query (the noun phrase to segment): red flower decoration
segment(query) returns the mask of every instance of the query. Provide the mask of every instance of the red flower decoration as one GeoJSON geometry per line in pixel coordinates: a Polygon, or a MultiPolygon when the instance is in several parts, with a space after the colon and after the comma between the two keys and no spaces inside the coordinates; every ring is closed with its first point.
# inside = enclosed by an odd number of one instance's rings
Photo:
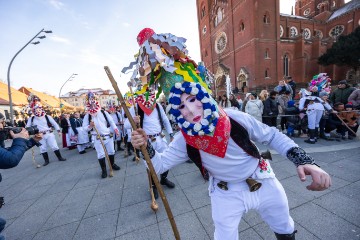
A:
{"type": "Polygon", "coordinates": [[[144,28],[144,29],[140,31],[137,37],[137,41],[139,45],[140,46],[154,34],[155,34],[154,30],[150,28],[144,28]]]}

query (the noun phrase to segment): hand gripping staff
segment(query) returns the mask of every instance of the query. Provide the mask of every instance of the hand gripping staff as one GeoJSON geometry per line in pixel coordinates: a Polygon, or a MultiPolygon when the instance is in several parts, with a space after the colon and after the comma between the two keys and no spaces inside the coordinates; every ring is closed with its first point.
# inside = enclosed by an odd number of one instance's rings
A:
{"type": "Polygon", "coordinates": [[[108,154],[107,150],[105,146],[102,138],[97,129],[95,125],[93,126],[95,127],[93,127],[96,132],[97,136],[97,139],[98,137],[100,141],[104,151],[105,155],[106,158],[109,166],[109,176],[112,177],[113,177],[113,171],[112,167],[108,154]]]}
{"type": "MultiPolygon", "coordinates": [[[[166,211],[168,217],[176,240],[180,240],[180,236],[177,227],[172,213],[164,192],[156,174],[148,153],[145,146],[141,146],[141,151],[148,166],[151,175],[157,188],[160,195],[166,211]]],[[[136,130],[138,128],[137,127],[126,105],[123,97],[111,72],[109,68],[110,67],[104,66],[104,69],[113,87],[128,118],[131,124],[132,128],[136,130]]]]}

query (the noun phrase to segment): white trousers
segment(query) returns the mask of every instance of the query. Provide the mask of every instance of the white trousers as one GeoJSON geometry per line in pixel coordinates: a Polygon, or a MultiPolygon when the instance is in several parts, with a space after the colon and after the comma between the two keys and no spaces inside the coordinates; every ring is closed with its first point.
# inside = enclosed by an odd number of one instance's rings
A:
{"type": "MultiPolygon", "coordinates": [[[[111,138],[108,136],[107,136],[103,138],[105,138],[105,140],[103,140],[105,147],[107,151],[108,155],[113,155],[115,154],[113,138],[111,138]]],[[[100,140],[96,139],[96,137],[95,135],[94,146],[95,147],[97,154],[97,158],[100,159],[105,157],[105,153],[102,145],[100,140]]]]}
{"type": "Polygon", "coordinates": [[[309,109],[307,110],[308,122],[308,128],[310,129],[314,129],[318,127],[322,116],[323,116],[324,110],[314,109],[309,109]]]}
{"type": "Polygon", "coordinates": [[[56,141],[54,133],[49,133],[49,132],[45,134],[44,134],[41,141],[39,142],[43,145],[40,146],[40,152],[43,153],[47,152],[47,148],[49,147],[54,151],[58,150],[59,148],[56,141]]]}
{"type": "Polygon", "coordinates": [[[269,178],[267,179],[257,180],[262,183],[261,188],[254,192],[250,192],[248,187],[245,181],[238,183],[228,183],[228,189],[227,191],[220,189],[216,184],[220,181],[216,180],[210,181],[211,186],[209,187],[211,200],[212,212],[212,216],[215,227],[214,240],[239,240],[238,227],[241,219],[244,213],[251,209],[254,209],[258,211],[262,218],[270,227],[275,232],[281,234],[291,234],[294,230],[294,222],[289,213],[289,208],[287,198],[284,190],[279,181],[275,178],[269,178]]]}
{"type": "Polygon", "coordinates": [[[77,144],[77,148],[80,153],[82,151],[85,150],[87,143],[83,144],[77,144]]]}

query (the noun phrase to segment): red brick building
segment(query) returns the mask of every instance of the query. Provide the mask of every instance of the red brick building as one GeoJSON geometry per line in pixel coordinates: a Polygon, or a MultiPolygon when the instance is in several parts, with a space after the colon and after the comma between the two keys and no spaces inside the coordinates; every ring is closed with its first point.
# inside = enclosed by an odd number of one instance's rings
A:
{"type": "Polygon", "coordinates": [[[292,76],[297,83],[309,82],[312,76],[320,72],[327,72],[334,81],[345,79],[348,69],[334,66],[324,67],[317,64],[317,58],[324,53],[340,35],[347,35],[360,25],[360,0],[353,0],[345,4],[343,0],[296,0],[294,15],[283,14],[279,12],[279,0],[197,0],[198,19],[201,53],[201,57],[206,67],[215,74],[216,81],[214,85],[216,94],[223,94],[225,87],[225,75],[230,76],[232,87],[258,89],[274,85],[285,76],[292,76]]]}

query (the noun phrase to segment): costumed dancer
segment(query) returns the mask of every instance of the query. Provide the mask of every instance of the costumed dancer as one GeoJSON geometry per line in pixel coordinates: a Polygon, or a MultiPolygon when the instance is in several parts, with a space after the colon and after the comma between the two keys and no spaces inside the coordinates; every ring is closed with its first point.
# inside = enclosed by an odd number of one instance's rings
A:
{"type": "Polygon", "coordinates": [[[120,115],[116,110],[115,100],[109,99],[106,103],[106,109],[109,114],[113,120],[114,124],[115,123],[117,130],[118,128],[119,135],[116,135],[114,131],[111,133],[113,133],[114,149],[115,147],[115,141],[117,146],[117,151],[121,151],[125,150],[121,148],[122,134],[121,125],[122,127],[124,123],[123,116],[120,115]]]}
{"type": "Polygon", "coordinates": [[[329,85],[331,80],[325,73],[321,73],[314,76],[311,82],[309,87],[310,91],[303,89],[300,90],[302,97],[299,102],[299,111],[306,110],[308,122],[309,135],[309,139],[303,141],[310,144],[316,144],[319,131],[319,124],[322,117],[325,109],[330,112],[333,111],[330,105],[319,97],[319,92],[326,91],[330,91],[329,85]]]}
{"type": "MultiPolygon", "coordinates": [[[[170,141],[174,140],[173,139],[173,131],[169,119],[168,119],[162,106],[156,103],[155,95],[155,91],[146,92],[142,91],[139,91],[134,94],[135,102],[135,106],[129,110],[134,119],[139,125],[146,133],[150,141],[154,148],[159,152],[163,152],[168,146],[166,141],[165,136],[161,131],[165,128],[170,137],[170,141]],[[135,116],[135,111],[134,107],[137,107],[138,116],[135,116]]],[[[176,185],[167,178],[169,170],[160,174],[160,183],[170,188],[174,188],[176,185]]],[[[153,179],[152,180],[152,187],[155,199],[159,198],[158,197],[158,192],[153,179]]],[[[128,119],[127,119],[124,125],[126,129],[132,128],[128,119]]],[[[139,155],[139,150],[137,150],[137,151],[139,155]]]]}
{"type": "Polygon", "coordinates": [[[62,157],[54,135],[52,130],[55,129],[59,133],[59,137],[61,137],[60,128],[59,126],[51,116],[47,115],[41,105],[40,100],[36,95],[30,95],[28,101],[29,99],[29,104],[33,114],[35,115],[30,118],[29,117],[26,127],[35,126],[39,129],[39,132],[43,134],[42,140],[40,140],[40,152],[44,158],[44,162],[43,166],[49,165],[49,157],[47,151],[48,146],[53,150],[59,161],[65,161],[66,159],[62,157]]]}
{"type": "Polygon", "coordinates": [[[104,151],[104,147],[105,147],[110,160],[110,164],[112,165],[112,169],[116,170],[120,170],[120,167],[115,164],[115,152],[114,148],[112,130],[117,135],[119,135],[119,132],[111,116],[105,111],[101,110],[100,104],[98,103],[98,99],[96,95],[92,92],[88,92],[85,101],[87,113],[84,117],[83,122],[83,129],[90,132],[95,137],[94,144],[97,154],[97,156],[102,172],[101,178],[106,178],[107,176],[106,166],[105,159],[106,155],[104,151]],[[105,143],[103,148],[102,143],[105,143]],[[101,143],[100,137],[102,139],[101,143]]]}
{"type": "Polygon", "coordinates": [[[277,239],[286,240],[295,239],[294,222],[289,213],[288,201],[283,187],[275,176],[266,155],[261,155],[253,142],[258,142],[269,146],[294,163],[301,181],[306,181],[306,175],[311,175],[313,182],[306,188],[319,191],[327,189],[331,184],[331,179],[329,175],[315,164],[315,160],[293,141],[274,127],[270,127],[256,120],[249,115],[242,112],[230,109],[222,110],[209,95],[210,91],[203,80],[196,72],[196,64],[188,56],[185,44],[185,39],[169,34],[156,34],[152,31],[146,29],[142,31],[150,32],[142,43],[137,60],[136,73],[140,73],[140,79],[152,83],[159,84],[169,101],[168,109],[170,115],[178,124],[181,129],[181,133],[175,135],[168,148],[162,153],[156,152],[146,133],[142,128],[132,132],[132,143],[137,148],[145,146],[157,173],[162,173],[190,158],[195,162],[205,179],[209,179],[209,191],[211,199],[212,215],[215,227],[214,239],[238,240],[238,226],[243,214],[250,209],[256,209],[264,220],[275,233],[277,239]],[[252,184],[255,179],[259,183],[252,184]]]}
{"type": "MultiPolygon", "coordinates": [[[[124,157],[127,157],[132,155],[133,147],[131,143],[131,128],[126,128],[124,127],[125,136],[124,139],[125,149],[124,153],[124,157]]],[[[127,108],[131,109],[133,106],[134,105],[132,95],[129,91],[124,94],[124,98],[127,108]]],[[[124,122],[126,121],[127,117],[128,116],[124,115],[124,122]]]]}
{"type": "Polygon", "coordinates": [[[77,147],[79,154],[83,154],[86,153],[86,148],[89,144],[89,138],[88,131],[83,129],[83,121],[80,117],[80,113],[79,112],[75,112],[74,114],[74,118],[70,118],[71,129],[70,130],[70,139],[77,143],[77,147]]]}

